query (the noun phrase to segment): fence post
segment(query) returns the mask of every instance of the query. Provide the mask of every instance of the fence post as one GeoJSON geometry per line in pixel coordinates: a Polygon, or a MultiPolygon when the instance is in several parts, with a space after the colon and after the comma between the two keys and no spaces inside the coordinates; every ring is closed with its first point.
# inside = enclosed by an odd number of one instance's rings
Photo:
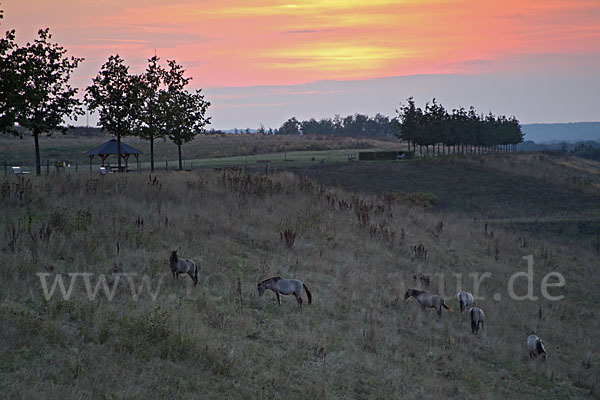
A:
{"type": "Polygon", "coordinates": [[[49,159],[47,159],[46,167],[47,171],[47,175],[49,175],[49,164],[50,166],[49,161],[49,159]]]}
{"type": "Polygon", "coordinates": [[[168,160],[165,160],[165,171],[168,171],[168,160]]]}

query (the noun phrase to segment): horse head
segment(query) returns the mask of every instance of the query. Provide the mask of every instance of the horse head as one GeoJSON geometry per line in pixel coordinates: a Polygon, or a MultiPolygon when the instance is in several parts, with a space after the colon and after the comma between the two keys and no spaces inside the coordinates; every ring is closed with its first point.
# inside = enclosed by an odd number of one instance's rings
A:
{"type": "Polygon", "coordinates": [[[405,295],[404,296],[404,300],[406,300],[412,296],[412,289],[408,289],[405,295]]]}
{"type": "Polygon", "coordinates": [[[544,348],[543,341],[540,339],[537,344],[537,349],[539,356],[540,354],[545,362],[547,355],[544,348]]]}
{"type": "Polygon", "coordinates": [[[175,250],[171,252],[169,260],[170,267],[173,268],[175,264],[176,265],[178,261],[178,258],[177,251],[175,250]]]}
{"type": "Polygon", "coordinates": [[[259,293],[259,297],[261,297],[264,293],[265,289],[264,282],[261,282],[257,284],[258,291],[259,293]]]}

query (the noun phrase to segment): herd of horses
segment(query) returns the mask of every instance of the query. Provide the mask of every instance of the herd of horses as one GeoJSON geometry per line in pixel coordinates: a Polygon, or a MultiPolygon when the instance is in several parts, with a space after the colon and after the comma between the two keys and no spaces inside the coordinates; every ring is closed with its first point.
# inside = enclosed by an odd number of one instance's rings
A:
{"type": "MultiPolygon", "coordinates": [[[[279,277],[271,277],[256,284],[260,298],[267,289],[272,290],[275,294],[279,305],[281,305],[280,295],[294,295],[299,309],[303,307],[302,292],[306,292],[308,300],[308,305],[312,305],[312,295],[308,288],[300,279],[287,279],[279,277]]],[[[460,308],[461,314],[468,315],[471,322],[472,333],[476,335],[480,329],[485,334],[485,312],[475,304],[474,298],[471,293],[462,290],[456,295],[460,308]]],[[[416,289],[408,289],[404,296],[404,300],[414,297],[425,312],[426,308],[434,308],[437,312],[438,318],[442,318],[442,308],[452,311],[450,307],[446,305],[444,299],[440,296],[416,289]]],[[[188,274],[196,287],[198,284],[198,267],[193,260],[179,258],[176,251],[172,251],[169,260],[170,268],[174,278],[178,280],[179,274],[188,274]]],[[[543,342],[537,335],[529,335],[527,339],[527,347],[531,360],[541,356],[542,360],[546,361],[546,353],[543,342]]]]}

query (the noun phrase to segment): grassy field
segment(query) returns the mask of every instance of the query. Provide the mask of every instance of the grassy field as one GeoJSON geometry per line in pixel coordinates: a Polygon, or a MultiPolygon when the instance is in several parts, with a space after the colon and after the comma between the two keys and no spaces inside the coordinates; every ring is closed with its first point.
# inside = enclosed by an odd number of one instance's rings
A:
{"type": "MultiPolygon", "coordinates": [[[[405,162],[325,162],[266,175],[208,169],[155,174],[92,175],[6,176],[0,189],[0,391],[6,398],[101,398],[392,398],[597,398],[600,392],[598,292],[600,281],[599,257],[591,241],[577,240],[578,230],[540,232],[524,224],[596,221],[598,216],[597,164],[582,164],[576,159],[539,158],[534,155],[504,155],[496,157],[405,162]],[[283,297],[279,308],[272,291],[259,298],[255,283],[274,274],[302,279],[313,293],[313,304],[298,312],[293,297],[283,297]],[[470,273],[491,273],[481,284],[479,303],[486,313],[486,334],[473,336],[468,321],[457,312],[456,287],[474,290],[470,273]],[[57,275],[65,278],[65,290],[69,289],[69,273],[85,273],[93,289],[101,275],[115,294],[111,301],[101,291],[90,301],[83,274],[76,277],[69,300],[63,300],[58,286],[52,300],[46,301],[38,273],[45,273],[49,288],[57,275]],[[506,285],[513,273],[527,269],[523,256],[534,255],[534,302],[510,299],[506,285]],[[440,322],[433,311],[422,313],[414,300],[402,301],[408,287],[418,287],[443,295],[455,312],[445,312],[440,322]],[[200,288],[193,288],[188,277],[173,281],[166,260],[175,248],[182,257],[194,259],[200,267],[200,288]],[[540,294],[541,279],[552,270],[564,275],[566,286],[549,290],[552,295],[565,295],[561,301],[549,301],[540,294]],[[544,339],[549,359],[544,363],[529,360],[524,339],[533,332],[544,339]],[[144,275],[152,289],[141,288],[144,275]],[[281,240],[285,231],[295,239],[281,240]],[[141,291],[132,296],[130,284],[141,291]],[[427,256],[414,250],[420,244],[427,256]],[[429,286],[419,277],[430,277],[429,286]]],[[[515,280],[516,293],[527,293],[525,278],[515,280]]]]}
{"type": "MultiPolygon", "coordinates": [[[[245,163],[247,158],[252,162],[262,159],[264,154],[273,159],[273,153],[281,153],[281,161],[286,158],[285,152],[301,152],[309,159],[317,153],[323,151],[347,150],[354,152],[360,149],[388,148],[397,149],[401,147],[398,142],[390,140],[355,138],[348,137],[259,135],[243,135],[200,135],[193,141],[182,146],[182,157],[189,168],[190,162],[199,165],[221,166],[231,162],[236,165],[245,163]]],[[[89,157],[84,154],[113,137],[103,134],[73,136],[69,135],[55,134],[40,137],[40,150],[42,163],[67,160],[73,165],[77,161],[84,172],[89,165],[89,157]]],[[[0,135],[0,164],[27,166],[29,170],[33,169],[35,162],[33,138],[27,136],[22,139],[8,135],[0,135]]],[[[169,142],[158,140],[155,144],[155,166],[160,169],[164,169],[166,160],[173,169],[178,159],[177,146],[169,142]]],[[[150,169],[150,142],[132,137],[126,137],[122,141],[144,152],[140,157],[143,169],[150,169]]],[[[115,155],[107,160],[113,165],[117,164],[115,155]]],[[[94,158],[95,170],[100,164],[100,159],[94,158]]],[[[340,157],[347,157],[347,152],[339,151],[340,157]]],[[[134,164],[134,157],[129,160],[134,164]]]]}

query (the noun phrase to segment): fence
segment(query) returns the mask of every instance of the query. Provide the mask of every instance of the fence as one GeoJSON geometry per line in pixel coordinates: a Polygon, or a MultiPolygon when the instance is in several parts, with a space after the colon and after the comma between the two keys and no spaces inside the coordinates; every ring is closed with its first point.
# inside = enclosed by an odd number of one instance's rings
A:
{"type": "Polygon", "coordinates": [[[414,152],[410,151],[373,151],[369,152],[359,152],[358,155],[360,161],[367,160],[392,160],[409,159],[414,158],[414,152]]]}
{"type": "MultiPolygon", "coordinates": [[[[78,158],[74,162],[70,161],[59,161],[47,159],[40,166],[43,175],[57,174],[100,173],[101,163],[81,163],[78,158]]],[[[24,173],[35,174],[36,166],[33,164],[9,162],[8,160],[1,160],[0,165],[3,170],[4,176],[14,173],[14,170],[20,170],[24,173]],[[21,167],[17,169],[14,167],[21,167]]],[[[155,172],[161,171],[178,170],[179,160],[173,161],[165,160],[163,165],[161,162],[155,164],[155,172]]],[[[150,165],[144,165],[140,162],[136,162],[134,166],[130,165],[128,167],[127,172],[146,172],[150,171],[150,165]]],[[[193,168],[193,161],[182,160],[182,164],[183,170],[191,171],[193,168]]],[[[114,164],[111,168],[113,170],[119,170],[114,164]]],[[[124,163],[120,169],[124,171],[124,163]]]]}

